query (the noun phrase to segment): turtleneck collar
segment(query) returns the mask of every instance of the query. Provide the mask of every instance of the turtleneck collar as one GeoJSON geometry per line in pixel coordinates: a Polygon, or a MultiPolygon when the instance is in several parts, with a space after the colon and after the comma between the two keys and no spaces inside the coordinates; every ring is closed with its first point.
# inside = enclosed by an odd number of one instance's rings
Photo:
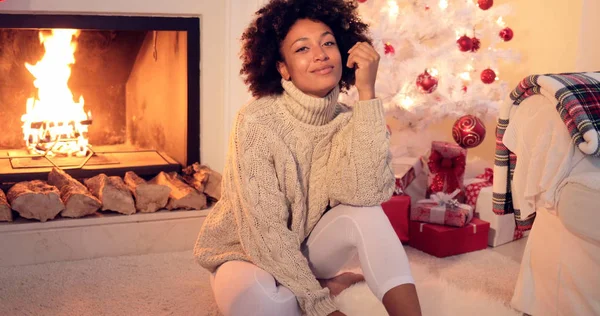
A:
{"type": "Polygon", "coordinates": [[[339,86],[337,86],[323,98],[314,97],[306,94],[300,90],[290,81],[284,80],[282,78],[282,85],[284,89],[283,96],[286,102],[284,102],[290,113],[297,119],[305,123],[318,126],[327,124],[329,122],[337,115],[338,99],[340,91],[339,86]]]}

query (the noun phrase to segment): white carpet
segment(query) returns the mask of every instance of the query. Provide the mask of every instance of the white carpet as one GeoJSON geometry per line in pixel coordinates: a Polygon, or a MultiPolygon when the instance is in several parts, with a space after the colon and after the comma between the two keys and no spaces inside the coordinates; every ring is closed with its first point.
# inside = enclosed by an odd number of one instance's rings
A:
{"type": "MultiPolygon", "coordinates": [[[[503,316],[522,315],[508,306],[512,294],[518,271],[519,264],[490,250],[481,251],[442,259],[433,257],[411,248],[406,249],[411,262],[411,267],[422,309],[423,315],[439,316],[472,315],[503,316]],[[486,267],[490,267],[492,271],[487,271],[486,267]]],[[[336,299],[336,303],[345,314],[349,316],[367,315],[372,316],[386,316],[387,312],[383,306],[370,291],[367,285],[363,282],[353,286],[339,295],[336,299]]],[[[349,271],[360,272],[359,269],[349,268],[349,271]]]]}
{"type": "MultiPolygon", "coordinates": [[[[210,315],[219,315],[210,290],[208,273],[192,262],[191,251],[140,256],[95,259],[62,263],[53,263],[20,267],[0,268],[0,315],[210,315]]],[[[442,259],[435,258],[411,248],[407,248],[424,315],[520,315],[505,305],[510,299],[518,271],[518,263],[498,253],[488,250],[442,259]]],[[[359,315],[386,315],[383,307],[375,298],[364,284],[359,284],[339,295],[338,299],[340,306],[346,310],[348,316],[359,315]]]]}

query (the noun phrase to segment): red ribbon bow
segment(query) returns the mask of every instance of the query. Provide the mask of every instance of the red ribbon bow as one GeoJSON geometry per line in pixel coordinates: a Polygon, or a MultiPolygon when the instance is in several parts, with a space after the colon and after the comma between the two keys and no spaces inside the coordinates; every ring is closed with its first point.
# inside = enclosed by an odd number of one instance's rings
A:
{"type": "Polygon", "coordinates": [[[438,150],[433,150],[429,158],[428,165],[431,172],[434,176],[430,188],[434,192],[451,192],[461,187],[460,178],[465,172],[466,156],[461,154],[452,158],[445,157],[438,150]]]}

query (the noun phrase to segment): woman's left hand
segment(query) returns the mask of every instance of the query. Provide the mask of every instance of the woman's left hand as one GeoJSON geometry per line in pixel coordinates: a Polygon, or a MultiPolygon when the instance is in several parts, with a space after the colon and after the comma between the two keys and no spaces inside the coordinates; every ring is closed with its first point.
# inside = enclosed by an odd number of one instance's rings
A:
{"type": "Polygon", "coordinates": [[[380,56],[370,44],[365,42],[358,42],[348,51],[349,55],[346,67],[352,68],[356,66],[355,75],[355,85],[358,91],[360,100],[367,100],[375,98],[375,84],[380,56]]]}

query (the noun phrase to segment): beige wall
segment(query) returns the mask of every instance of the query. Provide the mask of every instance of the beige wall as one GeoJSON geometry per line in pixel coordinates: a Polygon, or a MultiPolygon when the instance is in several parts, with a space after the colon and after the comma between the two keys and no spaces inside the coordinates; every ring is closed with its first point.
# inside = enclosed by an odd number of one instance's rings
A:
{"type": "MultiPolygon", "coordinates": [[[[521,79],[530,74],[535,74],[565,72],[585,70],[600,70],[600,36],[596,34],[600,28],[600,23],[597,16],[600,11],[600,0],[496,0],[493,5],[509,4],[513,7],[514,15],[505,17],[506,24],[514,30],[515,36],[506,46],[512,48],[521,54],[521,63],[517,65],[511,64],[501,66],[501,79],[507,81],[511,89],[516,86],[521,79]],[[582,21],[582,11],[584,12],[582,21]]],[[[476,148],[470,149],[468,154],[471,158],[476,156],[492,163],[494,158],[495,138],[495,119],[486,120],[487,134],[484,143],[476,148]]],[[[429,129],[436,135],[437,139],[451,141],[451,130],[454,119],[448,119],[429,129]]]]}
{"type": "Polygon", "coordinates": [[[600,31],[600,20],[598,16],[600,13],[600,0],[584,0],[583,5],[582,22],[580,26],[578,52],[578,56],[576,66],[576,71],[600,71],[600,34],[597,33],[600,31]]]}

